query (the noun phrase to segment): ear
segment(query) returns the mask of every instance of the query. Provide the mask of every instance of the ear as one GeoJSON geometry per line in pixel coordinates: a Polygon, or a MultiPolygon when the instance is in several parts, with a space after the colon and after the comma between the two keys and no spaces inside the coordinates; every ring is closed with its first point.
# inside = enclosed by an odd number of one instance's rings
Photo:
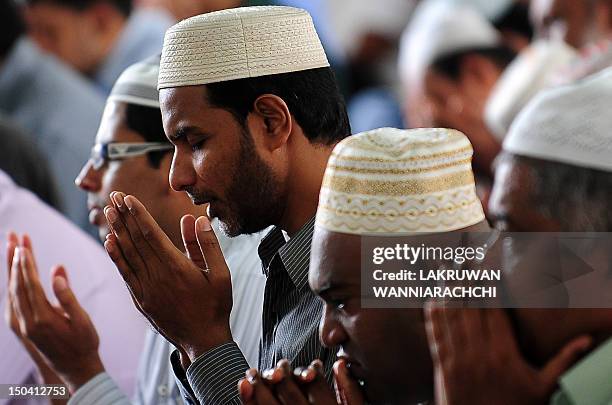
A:
{"type": "Polygon", "coordinates": [[[472,54],[473,55],[468,55],[463,58],[461,68],[461,81],[463,86],[470,87],[477,85],[483,86],[483,83],[487,87],[493,86],[496,82],[501,74],[500,69],[496,64],[489,59],[480,55],[472,54]]]}
{"type": "Polygon", "coordinates": [[[266,94],[259,97],[255,100],[253,113],[256,120],[257,130],[262,134],[264,148],[271,152],[280,148],[286,144],[292,131],[293,127],[292,117],[286,104],[283,99],[275,95],[270,94],[266,94]]]}

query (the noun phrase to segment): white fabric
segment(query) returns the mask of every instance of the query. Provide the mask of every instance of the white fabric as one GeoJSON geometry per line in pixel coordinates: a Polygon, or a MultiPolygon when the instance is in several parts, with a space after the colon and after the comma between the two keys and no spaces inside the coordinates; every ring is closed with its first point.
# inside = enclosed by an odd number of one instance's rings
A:
{"type": "Polygon", "coordinates": [[[504,71],[492,91],[485,108],[485,120],[489,128],[499,140],[503,140],[512,122],[524,106],[540,91],[549,86],[556,72],[566,65],[576,57],[576,51],[568,45],[560,41],[549,41],[541,40],[533,43],[520,54],[504,71]]]}
{"type": "Polygon", "coordinates": [[[416,3],[416,0],[380,0],[376,1],[368,0],[326,0],[325,5],[331,30],[342,49],[345,55],[353,55],[357,50],[364,36],[371,33],[378,34],[391,39],[397,39],[407,25],[416,3]]]}
{"type": "Polygon", "coordinates": [[[160,56],[155,56],[130,66],[121,74],[114,85],[106,102],[122,102],[155,108],[160,108],[159,98],[159,94],[157,90],[157,84],[159,72],[159,68],[160,56]]]}
{"type": "Polygon", "coordinates": [[[476,224],[484,219],[483,207],[476,195],[471,162],[473,151],[471,144],[465,135],[456,130],[427,128],[408,130],[384,128],[362,133],[346,138],[334,148],[326,169],[321,190],[316,218],[316,226],[335,232],[364,235],[371,234],[402,234],[446,232],[463,228],[476,224]]]}
{"type": "Polygon", "coordinates": [[[421,77],[429,66],[439,58],[459,51],[483,47],[494,47],[501,44],[501,39],[499,34],[483,15],[468,6],[450,6],[446,0],[428,0],[419,4],[415,11],[411,22],[403,33],[400,41],[399,72],[402,80],[409,81],[417,77],[421,77]]]}
{"type": "Polygon", "coordinates": [[[474,8],[474,9],[480,13],[490,21],[495,21],[508,11],[515,1],[516,0],[445,0],[452,5],[462,5],[474,8]]]}
{"type": "MultiPolygon", "coordinates": [[[[2,269],[0,276],[0,296],[3,308],[6,297],[7,275],[6,238],[8,232],[28,233],[32,239],[42,284],[48,297],[54,297],[50,283],[49,271],[54,265],[63,264],[68,272],[69,281],[79,301],[91,317],[100,337],[100,354],[108,372],[126,393],[132,393],[135,385],[136,370],[147,326],[145,319],[135,309],[124,283],[114,265],[100,245],[53,210],[45,205],[29,192],[14,185],[5,173],[0,170],[0,258],[2,269]]],[[[3,354],[0,358],[0,382],[16,384],[23,383],[36,369],[30,357],[6,324],[2,322],[0,326],[0,346],[3,354]]],[[[0,400],[0,404],[5,404],[6,400],[0,400]]]]}
{"type": "Polygon", "coordinates": [[[158,88],[198,85],[245,78],[293,72],[330,66],[310,16],[305,10],[295,8],[278,6],[263,6],[261,7],[243,7],[204,14],[187,19],[171,27],[165,35],[161,61],[158,88]]]}
{"type": "Polygon", "coordinates": [[[612,67],[575,84],[551,89],[538,95],[519,115],[513,124],[503,144],[503,149],[513,154],[558,162],[588,168],[612,171],[612,138],[610,130],[612,126],[612,115],[609,110],[612,103],[612,67]]]}

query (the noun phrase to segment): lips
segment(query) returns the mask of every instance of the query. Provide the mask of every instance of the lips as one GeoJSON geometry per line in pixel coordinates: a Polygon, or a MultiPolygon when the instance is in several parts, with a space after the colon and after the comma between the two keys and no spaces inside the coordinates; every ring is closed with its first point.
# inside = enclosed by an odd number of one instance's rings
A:
{"type": "Polygon", "coordinates": [[[363,380],[365,376],[364,371],[360,363],[350,357],[342,347],[337,353],[337,357],[345,361],[350,374],[357,380],[363,380]]]}

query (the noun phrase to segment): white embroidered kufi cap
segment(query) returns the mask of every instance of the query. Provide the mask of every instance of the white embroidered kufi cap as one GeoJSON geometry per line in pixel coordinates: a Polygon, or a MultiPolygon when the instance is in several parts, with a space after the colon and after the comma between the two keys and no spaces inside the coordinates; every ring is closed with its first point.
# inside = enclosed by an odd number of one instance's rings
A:
{"type": "Polygon", "coordinates": [[[522,52],[504,71],[494,87],[487,101],[485,109],[485,120],[489,128],[498,139],[502,140],[505,136],[513,121],[521,110],[538,92],[550,86],[557,72],[572,61],[577,56],[575,50],[561,41],[536,41],[522,52]]]}
{"type": "Polygon", "coordinates": [[[330,66],[314,26],[311,16],[304,10],[296,8],[276,6],[262,6],[260,7],[243,7],[219,11],[195,16],[180,22],[172,27],[166,32],[162,54],[158,86],[159,90],[163,88],[206,84],[232,80],[300,71],[330,66]]]}
{"type": "Polygon", "coordinates": [[[446,129],[423,129],[403,130],[391,128],[382,128],[348,137],[335,147],[325,171],[316,218],[316,226],[335,232],[364,235],[434,233],[458,230],[478,223],[485,219],[481,203],[476,194],[471,162],[473,151],[468,138],[459,131],[446,129]]]}
{"type": "Polygon", "coordinates": [[[118,101],[138,105],[156,108],[160,108],[159,97],[159,93],[157,89],[157,83],[159,71],[160,56],[158,55],[132,65],[127,68],[119,77],[115,83],[106,102],[118,101]]]}
{"type": "Polygon", "coordinates": [[[612,67],[575,84],[553,88],[539,94],[517,117],[503,143],[503,150],[512,154],[563,163],[576,166],[607,171],[612,171],[612,115],[609,110],[612,105],[612,67]]]}

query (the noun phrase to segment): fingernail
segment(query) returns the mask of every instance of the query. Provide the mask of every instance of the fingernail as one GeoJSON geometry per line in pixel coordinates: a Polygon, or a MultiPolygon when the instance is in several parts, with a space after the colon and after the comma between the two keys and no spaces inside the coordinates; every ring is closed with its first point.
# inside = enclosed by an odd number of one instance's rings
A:
{"type": "Polygon", "coordinates": [[[246,375],[247,381],[252,384],[254,384],[256,381],[257,371],[254,369],[249,369],[248,371],[247,369],[246,375]]]}
{"type": "Polygon", "coordinates": [[[212,230],[211,225],[209,219],[204,216],[202,216],[198,218],[197,224],[198,230],[202,232],[207,232],[212,230]]]}
{"type": "Polygon", "coordinates": [[[127,206],[128,210],[132,211],[133,207],[133,205],[130,198],[129,200],[127,197],[128,197],[127,195],[124,199],[125,205],[127,206]]]}
{"type": "Polygon", "coordinates": [[[323,364],[321,360],[317,359],[315,359],[311,364],[311,366],[317,373],[324,374],[323,364]]]}
{"type": "Polygon", "coordinates": [[[54,286],[56,290],[61,292],[62,291],[66,290],[68,287],[67,283],[64,277],[58,276],[59,277],[55,277],[53,281],[54,282],[54,286]]]}
{"type": "Polygon", "coordinates": [[[306,369],[301,373],[301,378],[306,380],[314,377],[316,373],[314,369],[310,367],[306,369]]]}
{"type": "Polygon", "coordinates": [[[273,376],[274,372],[274,370],[272,369],[267,369],[262,373],[262,377],[265,379],[271,380],[273,376]]]}
{"type": "Polygon", "coordinates": [[[120,210],[122,210],[123,206],[122,196],[121,193],[115,193],[113,199],[115,203],[120,210]]]}
{"type": "Polygon", "coordinates": [[[117,214],[115,210],[113,208],[109,208],[106,212],[107,219],[112,223],[116,222],[117,218],[117,214]]]}
{"type": "Polygon", "coordinates": [[[301,377],[302,373],[306,370],[303,369],[305,368],[299,367],[295,369],[294,369],[293,373],[295,377],[301,377]]]}

